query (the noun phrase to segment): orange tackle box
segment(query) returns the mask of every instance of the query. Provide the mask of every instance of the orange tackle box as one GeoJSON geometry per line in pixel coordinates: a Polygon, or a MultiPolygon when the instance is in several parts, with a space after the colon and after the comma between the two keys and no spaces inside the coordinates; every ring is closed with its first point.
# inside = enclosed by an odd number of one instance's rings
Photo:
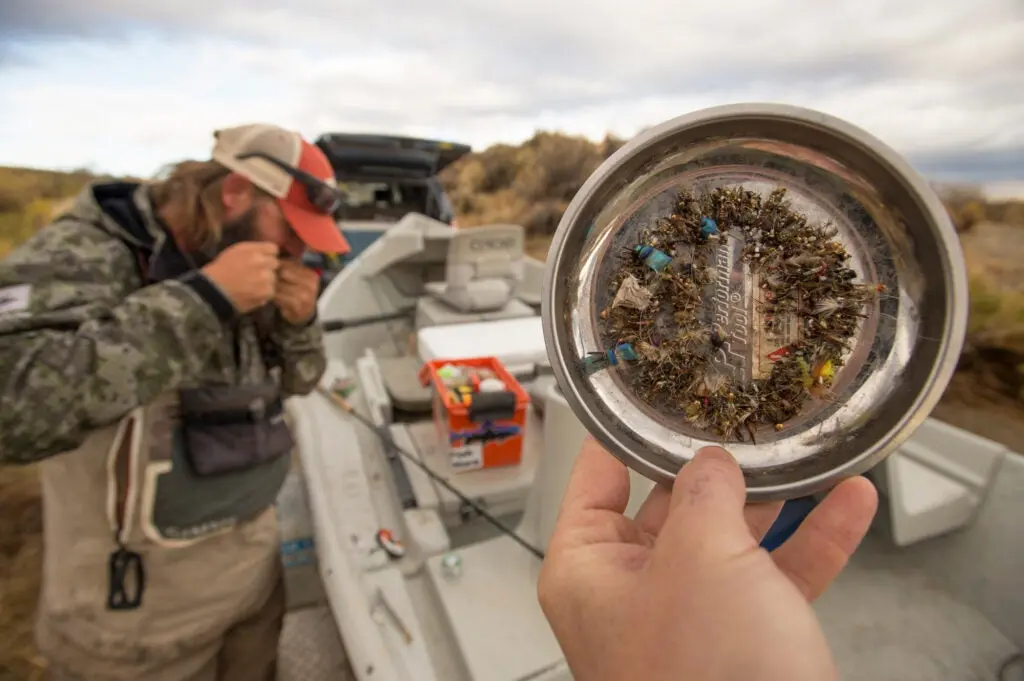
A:
{"type": "Polygon", "coordinates": [[[528,394],[496,357],[474,358],[429,360],[423,365],[419,377],[422,384],[433,386],[433,416],[441,441],[449,451],[453,471],[462,472],[521,464],[525,436],[526,414],[530,399],[528,394]],[[438,371],[448,364],[471,373],[475,370],[488,370],[505,385],[505,390],[486,392],[453,388],[448,385],[438,371]]]}

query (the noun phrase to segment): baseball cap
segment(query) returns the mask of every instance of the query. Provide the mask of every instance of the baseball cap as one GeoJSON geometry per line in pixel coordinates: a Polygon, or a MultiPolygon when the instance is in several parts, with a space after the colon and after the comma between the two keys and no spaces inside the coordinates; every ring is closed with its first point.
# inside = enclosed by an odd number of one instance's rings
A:
{"type": "Polygon", "coordinates": [[[212,159],[242,176],[277,199],[283,215],[308,248],[314,251],[342,255],[351,251],[332,215],[340,205],[342,195],[337,186],[333,168],[325,155],[319,148],[303,139],[299,133],[268,124],[250,124],[216,130],[212,159]]]}

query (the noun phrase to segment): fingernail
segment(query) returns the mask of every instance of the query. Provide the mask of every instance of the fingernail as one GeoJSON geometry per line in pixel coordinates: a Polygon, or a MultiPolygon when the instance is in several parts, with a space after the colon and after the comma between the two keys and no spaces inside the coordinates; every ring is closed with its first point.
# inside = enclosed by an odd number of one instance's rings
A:
{"type": "Polygon", "coordinates": [[[703,458],[707,457],[734,460],[734,458],[729,451],[719,446],[710,445],[701,448],[696,452],[695,457],[699,457],[703,458]]]}

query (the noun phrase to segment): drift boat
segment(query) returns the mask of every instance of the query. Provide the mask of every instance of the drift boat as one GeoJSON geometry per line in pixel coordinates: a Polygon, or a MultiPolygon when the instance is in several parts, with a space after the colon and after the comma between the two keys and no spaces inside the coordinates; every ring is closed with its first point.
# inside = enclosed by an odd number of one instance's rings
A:
{"type": "MultiPolygon", "coordinates": [[[[554,681],[572,678],[537,602],[535,588],[541,561],[528,547],[545,550],[575,455],[586,433],[551,377],[539,313],[544,264],[524,254],[524,229],[514,224],[461,229],[412,213],[385,231],[327,286],[319,305],[330,363],[320,391],[290,400],[287,408],[297,436],[296,466],[279,500],[290,607],[282,643],[281,679],[384,681],[554,681]],[[453,465],[451,447],[435,420],[435,391],[421,380],[425,363],[483,357],[495,358],[528,394],[519,463],[466,470],[453,465]],[[342,409],[332,393],[340,384],[353,414],[342,409]],[[512,531],[498,530],[480,510],[512,531]]],[[[898,451],[869,472],[883,500],[874,526],[846,570],[815,605],[844,677],[851,681],[1008,681],[1022,677],[1015,657],[1024,643],[1024,561],[1016,525],[1024,515],[1024,458],[1004,446],[929,418],[898,451]]],[[[632,471],[632,514],[653,483],[632,471]]],[[[787,531],[785,516],[772,532],[787,531]]]]}

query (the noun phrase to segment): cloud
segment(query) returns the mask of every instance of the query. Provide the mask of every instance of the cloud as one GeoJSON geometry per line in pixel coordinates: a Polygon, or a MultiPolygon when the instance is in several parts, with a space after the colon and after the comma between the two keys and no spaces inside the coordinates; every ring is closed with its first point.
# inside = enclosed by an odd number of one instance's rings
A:
{"type": "Polygon", "coordinates": [[[692,3],[522,0],[512,3],[441,0],[430,3],[402,0],[373,4],[324,0],[297,0],[286,7],[270,0],[139,3],[129,0],[36,0],[32,3],[4,3],[0,13],[0,123],[6,132],[0,146],[0,162],[60,167],[91,165],[117,172],[148,173],[167,160],[207,154],[213,128],[250,120],[270,120],[315,135],[327,130],[395,132],[452,138],[479,147],[498,141],[518,142],[542,127],[601,138],[608,131],[625,136],[686,111],[716,104],[756,100],[782,101],[816,108],[859,124],[908,156],[926,172],[956,179],[1018,179],[1024,176],[1024,42],[1024,7],[1016,0],[861,2],[827,3],[793,0],[692,3]]]}

